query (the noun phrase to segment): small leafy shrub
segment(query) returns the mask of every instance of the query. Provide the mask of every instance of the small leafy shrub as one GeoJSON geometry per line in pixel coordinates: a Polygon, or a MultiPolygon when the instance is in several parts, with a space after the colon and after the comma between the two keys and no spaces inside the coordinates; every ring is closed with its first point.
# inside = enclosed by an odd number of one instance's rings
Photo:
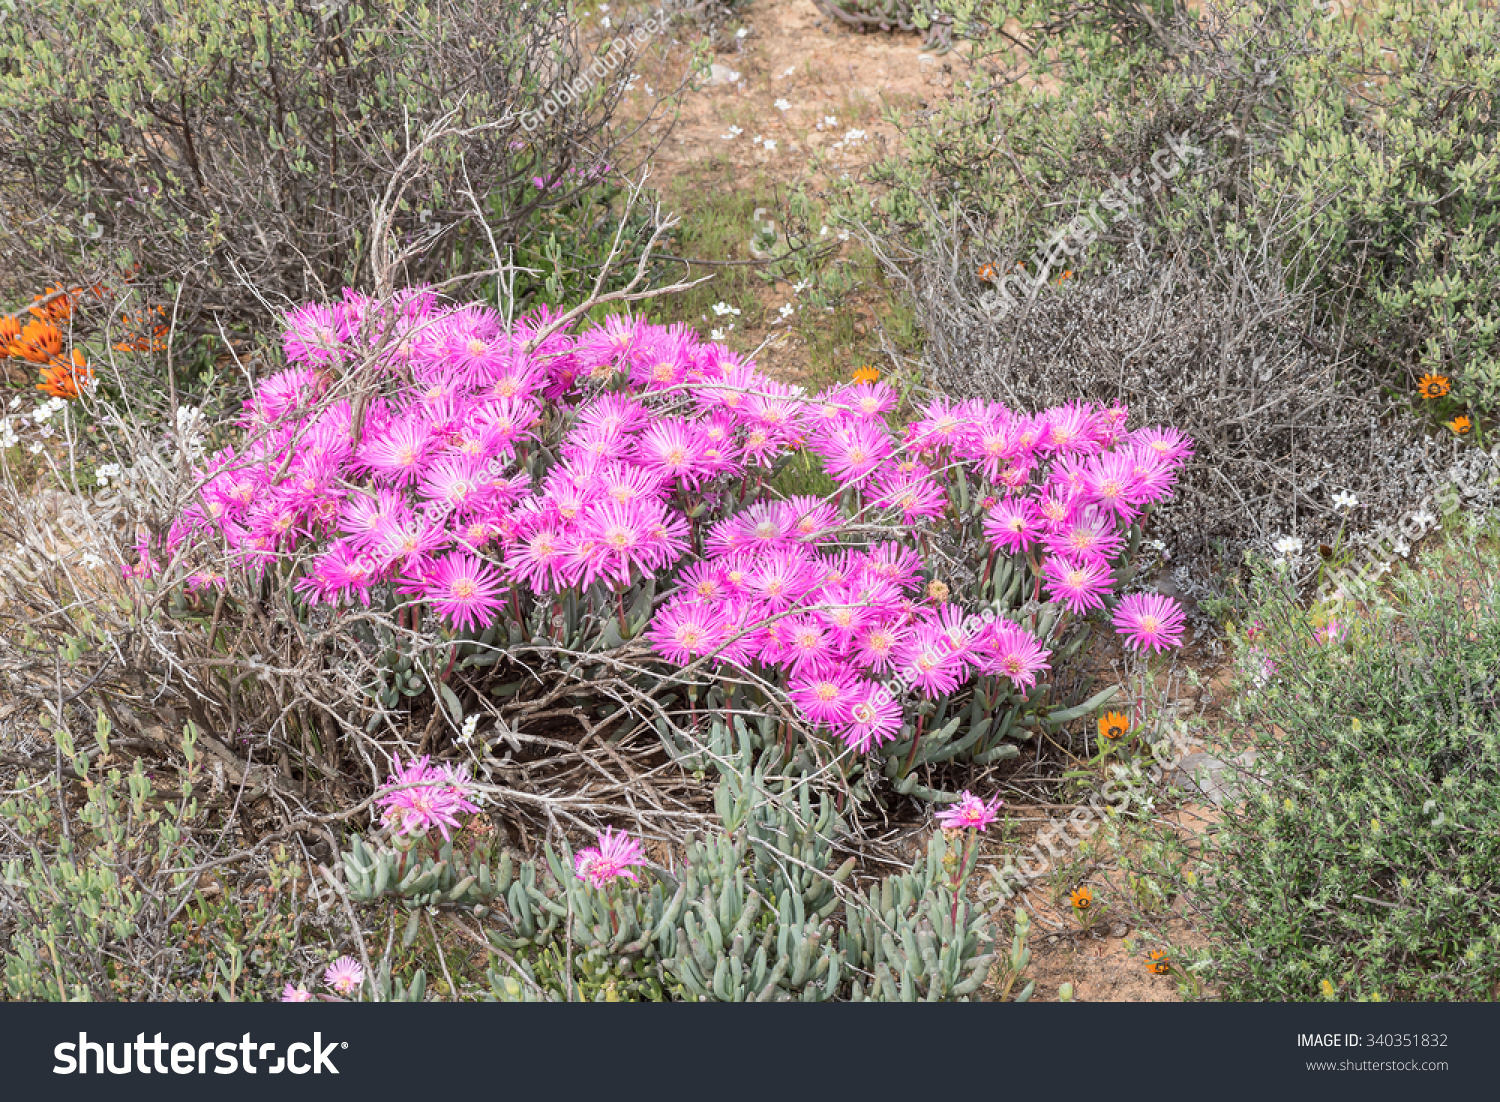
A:
{"type": "Polygon", "coordinates": [[[1313,624],[1289,596],[1284,577],[1261,573],[1245,613],[1242,697],[1235,710],[1256,752],[1245,799],[1208,838],[1195,886],[1183,886],[1212,924],[1209,977],[1229,999],[1494,1000],[1500,968],[1500,905],[1495,897],[1494,871],[1500,862],[1500,578],[1495,550],[1461,539],[1439,569],[1404,572],[1391,581],[1388,597],[1361,613],[1313,624]]]}
{"type": "Polygon", "coordinates": [[[1185,571],[1177,586],[1199,597],[1215,591],[1247,546],[1263,551],[1285,536],[1326,543],[1341,521],[1332,500],[1341,491],[1359,498],[1358,529],[1393,520],[1423,483],[1442,476],[1467,438],[1482,437],[1495,407],[1493,250],[1499,223],[1488,175],[1471,171],[1494,151],[1494,9],[1486,4],[1437,8],[1384,3],[1330,19],[1330,6],[1305,0],[1192,10],[1174,3],[1098,5],[941,0],[974,64],[948,104],[903,123],[903,155],[875,166],[866,188],[850,188],[845,216],[869,226],[894,277],[905,280],[925,331],[928,379],[954,392],[1042,407],[1061,394],[1130,405],[1191,434],[1199,445],[1175,508],[1162,511],[1159,533],[1185,571]]]}
{"type": "Polygon", "coordinates": [[[126,270],[191,333],[219,334],[219,325],[264,319],[267,307],[324,296],[345,283],[372,284],[381,264],[394,264],[412,282],[491,266],[492,245],[520,241],[536,212],[568,198],[615,155],[608,124],[629,70],[586,64],[567,10],[554,4],[425,0],[421,3],[191,0],[120,4],[115,0],[41,0],[16,7],[0,30],[0,186],[12,228],[3,242],[5,266],[12,271],[63,274],[81,284],[126,270]],[[535,188],[533,178],[562,183],[561,188],[535,188]],[[369,225],[375,209],[383,210],[384,226],[369,225]]]}

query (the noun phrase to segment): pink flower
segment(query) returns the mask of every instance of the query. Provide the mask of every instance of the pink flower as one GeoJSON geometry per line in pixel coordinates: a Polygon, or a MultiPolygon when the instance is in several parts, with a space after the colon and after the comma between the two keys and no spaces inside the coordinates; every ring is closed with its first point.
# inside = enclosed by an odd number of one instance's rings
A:
{"type": "Polygon", "coordinates": [[[865,681],[859,689],[851,690],[847,699],[847,717],[839,734],[847,745],[858,752],[863,753],[895,739],[902,728],[903,710],[901,705],[886,687],[875,682],[865,681]]]}
{"type": "Polygon", "coordinates": [[[959,802],[937,813],[936,819],[940,827],[946,830],[957,830],[968,829],[982,832],[999,818],[999,809],[1004,802],[998,797],[987,803],[964,789],[959,802]]]}
{"type": "Polygon", "coordinates": [[[904,645],[898,654],[899,671],[906,682],[932,699],[955,692],[969,674],[964,654],[954,652],[950,638],[940,629],[926,624],[918,627],[913,638],[904,645]]]}
{"type": "Polygon", "coordinates": [[[1130,646],[1139,651],[1163,651],[1181,645],[1185,618],[1180,606],[1169,597],[1156,593],[1138,593],[1125,596],[1114,611],[1113,624],[1118,634],[1122,635],[1130,646]]]}
{"type": "Polygon", "coordinates": [[[1043,564],[1043,575],[1049,594],[1074,613],[1103,607],[1103,594],[1108,593],[1112,583],[1108,567],[1099,562],[1075,563],[1058,556],[1050,556],[1043,564]]]}
{"type": "Polygon", "coordinates": [[[602,888],[622,876],[637,882],[639,877],[631,868],[645,865],[641,843],[622,832],[618,833],[607,827],[598,837],[597,847],[586,848],[575,855],[575,874],[579,880],[587,880],[594,888],[602,888]]]}
{"type": "Polygon", "coordinates": [[[1037,542],[1041,534],[1040,516],[1033,502],[1022,498],[1009,498],[993,506],[984,522],[984,534],[993,546],[1013,553],[1026,551],[1037,542]]]}
{"type": "Polygon", "coordinates": [[[314,996],[306,989],[288,982],[285,986],[280,998],[280,1002],[308,1002],[313,1000],[314,996]]]}
{"type": "Polygon", "coordinates": [[[1084,469],[1085,488],[1094,501],[1122,522],[1128,522],[1138,514],[1137,504],[1140,486],[1134,472],[1134,462],[1128,453],[1115,452],[1091,458],[1084,469]]]}
{"type": "Polygon", "coordinates": [[[1017,625],[1005,620],[996,620],[980,637],[975,646],[977,664],[983,672],[1000,675],[1009,679],[1018,689],[1027,690],[1035,685],[1037,673],[1050,668],[1047,659],[1051,652],[1044,648],[1036,638],[1017,625]]]}
{"type": "Polygon", "coordinates": [[[463,771],[429,765],[429,757],[425,755],[402,768],[399,756],[393,759],[393,772],[376,799],[385,809],[382,821],[387,826],[394,824],[398,835],[424,834],[435,825],[446,840],[450,840],[449,827],[459,827],[457,815],[462,812],[476,813],[479,809],[467,799],[468,779],[463,771]]]}
{"type": "Polygon", "coordinates": [[[656,652],[676,665],[686,666],[695,658],[712,652],[723,638],[721,615],[707,605],[677,600],[660,610],[653,619],[648,635],[656,652]]]}
{"type": "Polygon", "coordinates": [[[787,695],[806,719],[813,723],[836,727],[848,722],[855,692],[853,675],[844,669],[805,676],[793,681],[787,695]]]}
{"type": "Polygon", "coordinates": [[[431,569],[430,573],[416,582],[422,596],[458,630],[470,629],[481,630],[493,623],[497,611],[502,607],[506,589],[499,571],[474,555],[463,552],[450,552],[431,569]]]}
{"type": "Polygon", "coordinates": [[[1326,644],[1341,641],[1345,636],[1345,627],[1336,619],[1331,618],[1314,632],[1314,640],[1320,644],[1326,644]]]}
{"type": "Polygon", "coordinates": [[[324,973],[324,982],[338,993],[347,997],[356,991],[363,982],[364,974],[362,966],[351,957],[346,955],[338,958],[324,973]]]}

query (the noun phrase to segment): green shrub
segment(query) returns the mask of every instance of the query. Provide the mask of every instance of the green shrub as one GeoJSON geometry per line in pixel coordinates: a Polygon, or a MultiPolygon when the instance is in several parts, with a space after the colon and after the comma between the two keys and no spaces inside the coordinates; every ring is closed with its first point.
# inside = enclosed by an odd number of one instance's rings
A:
{"type": "Polygon", "coordinates": [[[1322,643],[1277,581],[1261,576],[1246,618],[1252,638],[1242,649],[1245,675],[1237,717],[1258,756],[1245,801],[1226,816],[1203,850],[1202,887],[1186,889],[1210,917],[1209,977],[1228,999],[1494,1000],[1500,968],[1500,899],[1494,886],[1500,862],[1500,556],[1470,543],[1434,572],[1405,572],[1392,583],[1393,597],[1357,619],[1335,625],[1345,638],[1322,643]]]}
{"type": "Polygon", "coordinates": [[[401,283],[450,278],[493,266],[492,250],[523,238],[536,211],[568,201],[618,156],[607,125],[628,76],[629,59],[592,74],[568,12],[561,5],[467,0],[270,0],[150,0],[40,0],[20,6],[0,26],[0,201],[15,224],[4,245],[7,268],[85,283],[124,272],[175,309],[178,322],[205,332],[347,286],[370,286],[373,264],[394,259],[401,283]],[[377,243],[371,214],[384,205],[394,209],[377,243]]]}

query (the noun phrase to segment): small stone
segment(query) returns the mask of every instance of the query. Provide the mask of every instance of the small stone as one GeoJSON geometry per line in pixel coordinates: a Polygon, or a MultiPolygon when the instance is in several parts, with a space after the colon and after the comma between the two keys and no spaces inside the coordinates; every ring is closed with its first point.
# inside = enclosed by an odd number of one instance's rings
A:
{"type": "Polygon", "coordinates": [[[1119,939],[1123,939],[1129,932],[1129,926],[1124,923],[1116,923],[1112,928],[1110,932],[1111,937],[1119,939]]]}

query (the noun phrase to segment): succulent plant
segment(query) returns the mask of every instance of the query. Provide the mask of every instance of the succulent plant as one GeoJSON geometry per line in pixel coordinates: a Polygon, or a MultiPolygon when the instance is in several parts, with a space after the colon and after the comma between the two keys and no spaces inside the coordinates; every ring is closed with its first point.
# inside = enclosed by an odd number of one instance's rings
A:
{"type": "Polygon", "coordinates": [[[923,47],[946,52],[952,48],[952,30],[951,17],[942,14],[927,0],[813,0],[817,8],[827,16],[864,32],[879,30],[921,31],[924,37],[923,47]]]}

